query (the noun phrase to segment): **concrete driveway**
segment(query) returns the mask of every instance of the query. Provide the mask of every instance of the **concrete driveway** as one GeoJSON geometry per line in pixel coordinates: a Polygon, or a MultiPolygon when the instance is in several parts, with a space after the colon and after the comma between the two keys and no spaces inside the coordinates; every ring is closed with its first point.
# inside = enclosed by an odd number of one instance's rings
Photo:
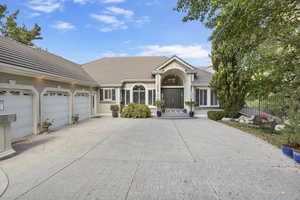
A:
{"type": "Polygon", "coordinates": [[[300,199],[300,168],[296,166],[292,160],[283,156],[280,150],[252,136],[237,130],[209,120],[156,120],[152,119],[138,120],[101,118],[103,119],[94,119],[74,127],[67,128],[50,134],[36,137],[33,141],[14,146],[20,153],[14,157],[0,162],[0,168],[9,176],[9,187],[1,199],[13,199],[44,200],[48,199],[59,200],[73,199],[130,200],[180,200],[184,199],[205,200],[225,199],[250,200],[293,200],[300,199]]]}

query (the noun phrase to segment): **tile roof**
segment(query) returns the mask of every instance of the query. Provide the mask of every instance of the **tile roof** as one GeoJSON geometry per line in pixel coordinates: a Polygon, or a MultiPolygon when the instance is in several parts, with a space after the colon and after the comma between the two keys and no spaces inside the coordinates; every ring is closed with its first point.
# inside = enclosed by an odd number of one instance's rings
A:
{"type": "Polygon", "coordinates": [[[152,75],[152,71],[161,64],[165,62],[169,58],[161,56],[141,56],[139,57],[109,57],[90,62],[82,65],[85,70],[100,84],[121,84],[122,81],[130,79],[130,80],[153,79],[152,75]]]}
{"type": "Polygon", "coordinates": [[[25,45],[13,40],[12,39],[0,36],[0,63],[6,64],[10,65],[29,69],[33,70],[63,77],[73,79],[83,84],[96,85],[96,83],[83,69],[80,65],[58,56],[43,50],[25,45]]]}

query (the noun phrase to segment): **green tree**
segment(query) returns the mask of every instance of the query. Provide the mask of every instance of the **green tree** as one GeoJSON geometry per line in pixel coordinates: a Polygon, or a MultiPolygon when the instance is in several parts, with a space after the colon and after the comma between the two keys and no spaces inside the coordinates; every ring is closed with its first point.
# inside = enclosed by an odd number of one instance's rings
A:
{"type": "Polygon", "coordinates": [[[28,29],[24,24],[22,25],[18,25],[16,21],[19,13],[19,9],[13,13],[9,15],[8,11],[7,10],[7,6],[3,5],[0,5],[0,32],[2,36],[9,37],[17,41],[27,45],[31,46],[35,45],[31,41],[36,40],[42,39],[41,34],[41,27],[38,25],[36,23],[32,29],[28,29]]]}
{"type": "MultiPolygon", "coordinates": [[[[225,0],[178,0],[176,11],[187,13],[182,21],[198,20],[202,22],[208,27],[213,29],[213,33],[210,38],[213,44],[212,49],[212,56],[213,66],[216,71],[212,86],[220,89],[218,96],[222,101],[222,98],[227,98],[228,104],[234,105],[235,98],[230,98],[231,91],[235,91],[237,95],[266,95],[279,92],[286,93],[284,96],[288,96],[292,98],[292,93],[299,85],[299,62],[300,58],[299,45],[300,36],[299,32],[300,22],[299,24],[300,17],[299,0],[225,0]],[[242,73],[242,78],[250,82],[246,84],[245,91],[237,91],[231,85],[229,89],[220,85],[226,80],[235,81],[232,85],[239,84],[239,88],[243,88],[244,81],[237,78],[232,80],[228,79],[228,73],[232,75],[232,68],[235,72],[242,73]],[[230,62],[227,61],[233,58],[236,59],[235,66],[230,62]]],[[[239,102],[242,104],[243,97],[239,97],[241,101],[239,102]]]]}

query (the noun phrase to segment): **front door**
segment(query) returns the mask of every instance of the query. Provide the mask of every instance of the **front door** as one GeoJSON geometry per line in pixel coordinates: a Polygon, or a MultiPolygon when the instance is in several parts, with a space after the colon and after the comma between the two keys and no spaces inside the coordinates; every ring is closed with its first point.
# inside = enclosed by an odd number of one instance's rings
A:
{"type": "Polygon", "coordinates": [[[168,108],[184,108],[184,89],[182,88],[163,88],[162,91],[162,97],[165,102],[165,107],[168,108]]]}

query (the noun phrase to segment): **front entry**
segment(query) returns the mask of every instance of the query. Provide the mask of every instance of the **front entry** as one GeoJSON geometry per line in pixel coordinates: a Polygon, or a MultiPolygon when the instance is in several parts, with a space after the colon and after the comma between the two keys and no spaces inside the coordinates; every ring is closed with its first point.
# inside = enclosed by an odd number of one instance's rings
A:
{"type": "Polygon", "coordinates": [[[162,98],[165,102],[165,107],[168,108],[184,108],[184,89],[182,88],[163,88],[162,91],[162,98]]]}

